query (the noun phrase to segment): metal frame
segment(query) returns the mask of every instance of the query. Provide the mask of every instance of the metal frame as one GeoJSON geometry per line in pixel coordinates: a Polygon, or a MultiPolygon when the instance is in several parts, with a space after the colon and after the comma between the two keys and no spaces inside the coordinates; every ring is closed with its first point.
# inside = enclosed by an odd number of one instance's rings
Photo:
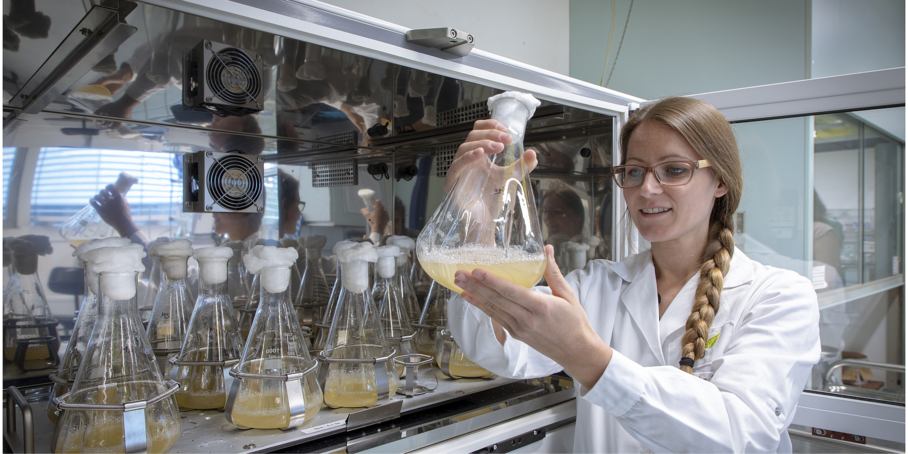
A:
{"type": "Polygon", "coordinates": [[[905,443],[905,405],[894,405],[843,397],[835,397],[818,393],[804,392],[799,399],[797,411],[791,424],[807,426],[848,433],[901,443],[905,443]]]}

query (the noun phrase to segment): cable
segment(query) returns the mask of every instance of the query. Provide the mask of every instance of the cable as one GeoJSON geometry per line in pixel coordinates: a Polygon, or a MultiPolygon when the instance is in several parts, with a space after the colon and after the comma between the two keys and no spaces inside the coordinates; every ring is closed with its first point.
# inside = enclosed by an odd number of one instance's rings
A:
{"type": "Polygon", "coordinates": [[[620,42],[619,41],[619,46],[616,53],[616,59],[612,66],[611,72],[610,72],[608,80],[606,82],[605,87],[607,87],[610,80],[618,59],[620,55],[620,52],[628,25],[634,1],[635,0],[631,0],[631,1],[626,21],[625,25],[620,42]]]}
{"type": "Polygon", "coordinates": [[[602,76],[600,80],[600,86],[602,86],[605,79],[605,74],[608,66],[608,62],[610,57],[610,51],[612,46],[613,38],[613,34],[615,26],[616,14],[616,4],[617,0],[611,0],[611,23],[609,31],[607,47],[607,53],[603,70],[602,76]]]}

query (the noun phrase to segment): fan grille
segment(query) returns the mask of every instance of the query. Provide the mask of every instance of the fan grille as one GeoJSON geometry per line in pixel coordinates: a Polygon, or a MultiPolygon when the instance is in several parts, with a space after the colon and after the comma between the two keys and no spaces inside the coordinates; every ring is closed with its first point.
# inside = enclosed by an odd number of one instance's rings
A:
{"type": "Polygon", "coordinates": [[[254,163],[247,158],[240,156],[226,156],[215,160],[207,176],[207,187],[210,195],[218,205],[226,209],[235,210],[243,210],[254,204],[262,194],[263,188],[263,177],[254,163]]]}
{"type": "Polygon", "coordinates": [[[206,70],[206,82],[213,95],[227,103],[236,104],[247,104],[255,101],[262,89],[262,79],[252,58],[245,52],[236,48],[226,48],[215,53],[209,61],[206,70]]]}

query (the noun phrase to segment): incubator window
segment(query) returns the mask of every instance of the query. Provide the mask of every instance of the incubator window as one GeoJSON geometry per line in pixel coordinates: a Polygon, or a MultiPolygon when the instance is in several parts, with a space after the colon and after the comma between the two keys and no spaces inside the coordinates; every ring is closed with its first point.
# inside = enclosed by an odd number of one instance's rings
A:
{"type": "Polygon", "coordinates": [[[3,192],[4,196],[3,205],[3,220],[7,220],[7,211],[8,201],[6,197],[9,193],[9,183],[11,175],[11,172],[16,152],[16,148],[8,147],[3,147],[3,192]]]}

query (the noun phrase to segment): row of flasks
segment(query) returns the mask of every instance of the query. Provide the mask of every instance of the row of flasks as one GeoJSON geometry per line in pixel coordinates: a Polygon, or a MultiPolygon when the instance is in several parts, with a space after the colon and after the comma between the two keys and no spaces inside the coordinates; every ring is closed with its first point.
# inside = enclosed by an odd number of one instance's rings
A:
{"type": "MultiPolygon", "coordinates": [[[[140,318],[139,300],[143,295],[138,280],[143,271],[144,248],[125,239],[111,238],[82,243],[74,254],[85,269],[86,290],[71,339],[52,379],[55,384],[47,415],[56,425],[53,441],[54,451],[131,450],[143,446],[150,452],[164,452],[174,444],[181,431],[179,410],[222,409],[228,421],[240,428],[285,429],[303,426],[323,407],[371,407],[396,393],[412,395],[418,365],[437,365],[448,378],[492,376],[463,355],[446,330],[446,304],[451,292],[433,282],[422,304],[409,275],[419,269],[411,263],[413,240],[406,237],[387,237],[380,248],[368,242],[341,241],[334,246],[334,255],[323,261],[324,236],[301,238],[297,244],[259,242],[193,250],[188,239],[150,244],[151,276],[161,273],[147,327],[140,318]],[[322,262],[337,262],[335,284],[329,292],[322,262]],[[188,257],[194,257],[199,264],[197,276],[189,276],[188,257]],[[190,278],[197,279],[197,297],[191,297],[190,278]],[[401,381],[409,375],[405,393],[401,381]]],[[[29,282],[27,260],[13,267],[7,288],[29,282]]],[[[4,310],[16,298],[4,292],[4,310]]],[[[16,342],[32,346],[26,336],[16,342]]]]}

